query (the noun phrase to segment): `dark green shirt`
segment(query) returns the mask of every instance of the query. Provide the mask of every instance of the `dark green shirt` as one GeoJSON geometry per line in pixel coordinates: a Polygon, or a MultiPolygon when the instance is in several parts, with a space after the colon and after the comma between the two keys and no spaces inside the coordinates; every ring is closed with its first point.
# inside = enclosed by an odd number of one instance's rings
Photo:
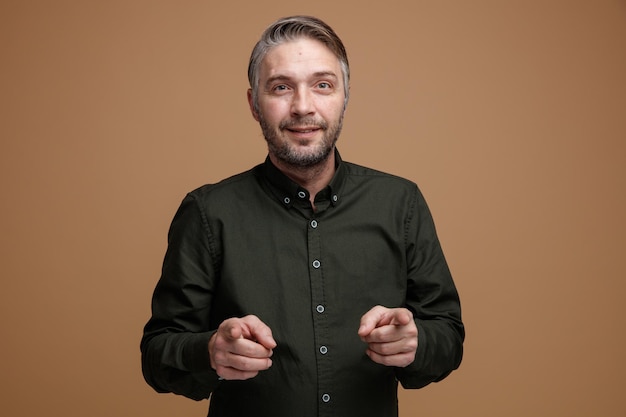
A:
{"type": "Polygon", "coordinates": [[[407,180],[342,161],[337,153],[337,171],[330,185],[315,197],[316,211],[312,209],[307,191],[288,179],[270,161],[216,184],[203,186],[187,195],[173,220],[168,237],[168,246],[161,277],[154,292],[151,318],[145,328],[141,346],[144,377],[157,392],[174,392],[197,400],[210,397],[210,417],[256,417],[331,416],[388,417],[397,415],[397,380],[406,388],[419,388],[443,378],[460,365],[464,335],[458,295],[443,255],[429,210],[416,185],[407,180]],[[221,381],[209,365],[208,340],[224,319],[254,314],[271,328],[276,341],[271,368],[246,381],[221,381]],[[361,316],[374,306],[405,307],[412,311],[419,331],[416,360],[406,368],[387,367],[373,362],[365,355],[366,345],[357,334],[361,316]]]}

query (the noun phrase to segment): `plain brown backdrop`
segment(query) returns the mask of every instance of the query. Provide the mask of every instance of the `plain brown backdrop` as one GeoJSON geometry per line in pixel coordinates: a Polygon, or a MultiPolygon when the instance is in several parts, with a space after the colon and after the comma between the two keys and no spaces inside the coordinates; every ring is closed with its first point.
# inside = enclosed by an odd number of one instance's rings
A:
{"type": "Polygon", "coordinates": [[[4,416],[206,416],[207,403],[154,393],[141,379],[139,342],[166,245],[167,226],[186,191],[246,169],[264,160],[265,143],[246,106],[246,66],[251,48],[265,26],[278,17],[298,13],[318,15],[332,25],[346,42],[352,69],[351,99],[339,147],[345,159],[407,177],[419,183],[429,202],[461,296],[467,331],[465,358],[461,368],[444,381],[421,390],[400,392],[401,416],[588,416],[621,417],[626,416],[625,297],[626,199],[626,1],[487,1],[445,0],[212,2],[208,1],[0,1],[0,177],[1,329],[0,414],[4,416]]]}

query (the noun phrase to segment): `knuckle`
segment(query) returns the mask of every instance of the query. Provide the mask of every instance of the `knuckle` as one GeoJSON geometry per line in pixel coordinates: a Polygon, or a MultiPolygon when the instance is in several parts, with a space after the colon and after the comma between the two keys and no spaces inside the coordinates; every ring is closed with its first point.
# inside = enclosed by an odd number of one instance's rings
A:
{"type": "Polygon", "coordinates": [[[377,348],[377,352],[382,355],[385,356],[387,356],[393,354],[393,346],[392,346],[388,344],[380,344],[377,348]]]}
{"type": "Polygon", "coordinates": [[[258,366],[257,361],[251,358],[244,356],[239,356],[237,359],[237,369],[241,370],[242,371],[258,371],[258,366]]]}
{"type": "Polygon", "coordinates": [[[384,356],[379,356],[379,363],[386,366],[392,366],[394,365],[393,360],[391,357],[382,355],[384,356]]]}
{"type": "Polygon", "coordinates": [[[238,356],[234,362],[233,365],[238,369],[243,371],[248,370],[249,370],[249,361],[246,357],[240,356],[238,356]]]}

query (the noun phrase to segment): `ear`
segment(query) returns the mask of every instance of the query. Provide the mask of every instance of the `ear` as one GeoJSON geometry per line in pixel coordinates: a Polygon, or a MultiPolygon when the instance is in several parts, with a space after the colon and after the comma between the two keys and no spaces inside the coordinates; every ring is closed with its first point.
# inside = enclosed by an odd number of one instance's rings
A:
{"type": "Polygon", "coordinates": [[[252,115],[254,119],[258,122],[259,120],[258,114],[255,108],[252,95],[252,90],[251,88],[247,90],[247,97],[250,110],[252,115]]]}

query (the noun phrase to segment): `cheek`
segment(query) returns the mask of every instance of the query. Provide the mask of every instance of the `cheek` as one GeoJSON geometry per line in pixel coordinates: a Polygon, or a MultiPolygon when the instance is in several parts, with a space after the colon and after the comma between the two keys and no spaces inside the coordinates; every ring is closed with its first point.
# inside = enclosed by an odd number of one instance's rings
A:
{"type": "Polygon", "coordinates": [[[330,105],[325,108],[323,115],[326,120],[335,120],[339,119],[344,111],[344,100],[334,102],[330,105]]]}
{"type": "Polygon", "coordinates": [[[262,113],[264,118],[269,122],[273,122],[280,121],[289,116],[289,105],[286,101],[280,100],[274,100],[270,102],[260,103],[260,109],[262,113]]]}

